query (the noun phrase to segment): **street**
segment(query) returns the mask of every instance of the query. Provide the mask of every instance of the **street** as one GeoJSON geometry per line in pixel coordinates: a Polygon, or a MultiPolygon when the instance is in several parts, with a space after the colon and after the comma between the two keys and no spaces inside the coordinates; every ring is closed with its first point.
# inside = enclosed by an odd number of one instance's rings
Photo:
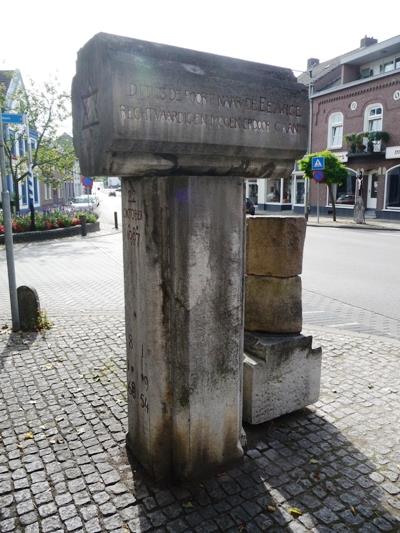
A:
{"type": "MultiPolygon", "coordinates": [[[[400,339],[400,311],[398,287],[400,283],[400,273],[397,268],[400,258],[399,246],[400,232],[307,227],[302,275],[303,293],[303,323],[305,328],[318,326],[331,328],[336,330],[355,331],[400,339]]],[[[114,197],[105,192],[100,195],[100,216],[102,231],[87,238],[73,238],[48,242],[19,244],[14,247],[16,265],[17,283],[31,285],[37,289],[43,307],[51,314],[61,315],[73,308],[75,313],[80,314],[91,310],[93,314],[105,312],[102,297],[106,296],[109,308],[118,313],[123,313],[123,289],[121,219],[121,198],[119,193],[114,197]],[[118,212],[119,230],[114,229],[114,211],[118,212]]],[[[0,317],[3,321],[10,315],[5,256],[2,251],[0,258],[1,277],[0,282],[0,317]]]]}
{"type": "Polygon", "coordinates": [[[400,232],[308,227],[307,230],[302,274],[304,323],[309,324],[334,327],[338,329],[359,331],[400,338],[400,298],[398,288],[400,281],[400,273],[398,267],[400,256],[400,232]]]}

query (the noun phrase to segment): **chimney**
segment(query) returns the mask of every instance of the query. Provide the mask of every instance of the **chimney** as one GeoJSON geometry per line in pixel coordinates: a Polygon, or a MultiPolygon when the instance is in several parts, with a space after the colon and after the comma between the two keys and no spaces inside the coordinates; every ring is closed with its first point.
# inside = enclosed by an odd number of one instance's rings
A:
{"type": "Polygon", "coordinates": [[[364,48],[372,45],[377,43],[378,41],[378,40],[372,37],[367,37],[365,34],[365,37],[361,39],[360,44],[360,48],[364,48]]]}
{"type": "Polygon", "coordinates": [[[319,59],[315,58],[309,58],[307,61],[307,71],[309,71],[319,64],[319,59]]]}

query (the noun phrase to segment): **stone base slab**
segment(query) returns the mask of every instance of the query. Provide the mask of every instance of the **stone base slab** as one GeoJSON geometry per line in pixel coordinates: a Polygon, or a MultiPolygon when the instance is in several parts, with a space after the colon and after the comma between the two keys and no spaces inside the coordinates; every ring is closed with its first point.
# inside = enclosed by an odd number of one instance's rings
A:
{"type": "Polygon", "coordinates": [[[322,353],[321,348],[312,349],[312,336],[294,335],[274,335],[245,333],[245,342],[244,372],[243,393],[243,421],[252,424],[260,424],[286,414],[305,407],[317,401],[319,397],[322,353]]]}

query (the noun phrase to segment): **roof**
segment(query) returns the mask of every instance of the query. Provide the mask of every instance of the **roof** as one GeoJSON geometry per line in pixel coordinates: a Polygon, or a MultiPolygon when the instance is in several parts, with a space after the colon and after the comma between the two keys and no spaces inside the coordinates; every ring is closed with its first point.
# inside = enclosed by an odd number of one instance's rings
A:
{"type": "Polygon", "coordinates": [[[12,79],[14,76],[16,71],[14,70],[0,70],[0,84],[4,85],[6,90],[8,90],[10,84],[12,79]]]}

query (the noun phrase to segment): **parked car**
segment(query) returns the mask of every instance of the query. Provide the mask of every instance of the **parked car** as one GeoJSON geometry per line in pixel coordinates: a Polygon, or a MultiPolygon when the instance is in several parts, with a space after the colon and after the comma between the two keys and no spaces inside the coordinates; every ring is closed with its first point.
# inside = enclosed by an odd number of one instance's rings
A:
{"type": "Polygon", "coordinates": [[[116,192],[115,190],[111,190],[108,192],[108,196],[113,196],[115,197],[116,196],[116,192]]]}
{"type": "Polygon", "coordinates": [[[344,193],[346,194],[342,194],[337,198],[336,203],[337,204],[347,204],[354,205],[355,201],[355,196],[354,194],[344,193]]]}
{"type": "Polygon", "coordinates": [[[78,210],[88,210],[95,211],[99,204],[99,202],[96,196],[92,195],[82,195],[74,198],[70,203],[70,205],[73,209],[78,210]]]}
{"type": "Polygon", "coordinates": [[[246,214],[255,215],[255,207],[252,201],[248,198],[246,198],[246,214]]]}

